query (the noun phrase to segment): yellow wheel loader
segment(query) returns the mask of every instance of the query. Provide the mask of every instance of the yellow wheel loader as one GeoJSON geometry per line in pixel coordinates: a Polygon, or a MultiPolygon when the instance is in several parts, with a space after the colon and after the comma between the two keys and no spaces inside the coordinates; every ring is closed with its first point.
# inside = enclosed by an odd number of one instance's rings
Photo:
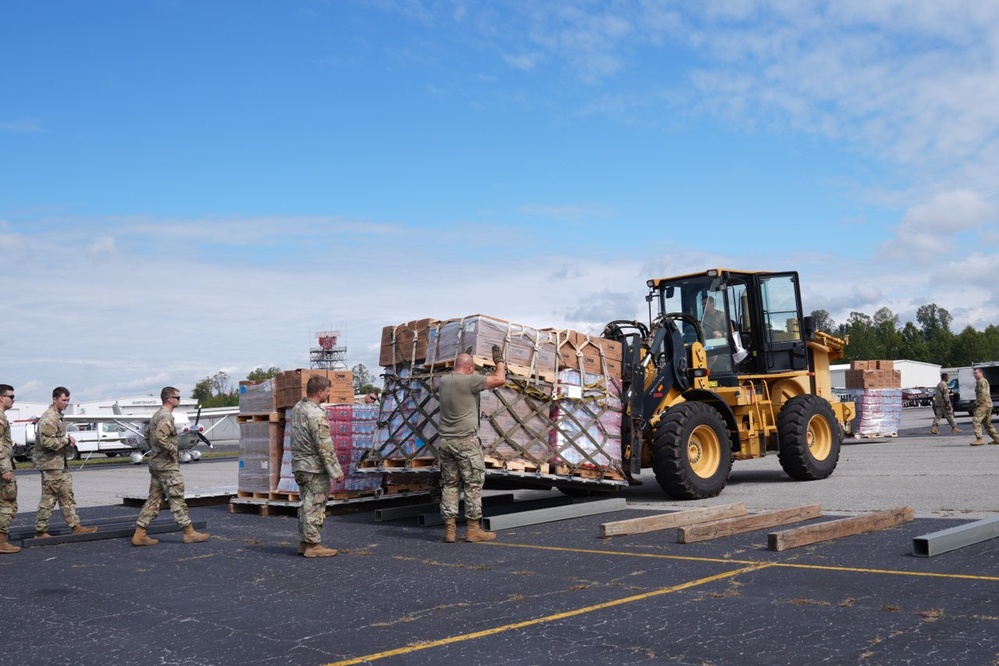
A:
{"type": "Polygon", "coordinates": [[[649,324],[636,321],[613,321],[606,326],[602,336],[622,342],[625,412],[623,465],[633,474],[651,466],[662,490],[676,499],[698,499],[716,496],[725,488],[733,461],[756,458],[775,452],[785,473],[798,481],[828,478],[837,466],[845,425],[854,419],[854,404],[842,402],[831,392],[829,362],[842,358],[845,341],[814,329],[813,317],[803,317],[797,272],[744,272],[714,268],[702,273],[648,281],[649,324]]]}

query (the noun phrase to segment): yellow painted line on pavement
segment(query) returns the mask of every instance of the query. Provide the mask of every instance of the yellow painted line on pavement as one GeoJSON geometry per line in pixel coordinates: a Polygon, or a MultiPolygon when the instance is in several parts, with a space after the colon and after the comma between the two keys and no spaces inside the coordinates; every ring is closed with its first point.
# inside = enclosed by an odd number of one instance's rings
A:
{"type": "Polygon", "coordinates": [[[331,663],[325,666],[348,666],[411,653],[423,650],[490,636],[504,632],[556,621],[676,592],[740,575],[752,571],[769,567],[771,563],[752,563],[750,566],[683,583],[677,585],[619,599],[520,622],[500,626],[489,629],[406,646],[404,647],[331,663]]]}
{"type": "Polygon", "coordinates": [[[723,563],[737,565],[766,565],[777,568],[792,568],[829,571],[889,575],[967,580],[991,582],[999,582],[999,576],[989,576],[968,574],[913,571],[852,567],[786,562],[774,562],[672,555],[592,549],[571,548],[509,543],[491,542],[486,546],[519,548],[588,554],[611,555],[625,557],[645,558],[712,563],[723,563]]]}

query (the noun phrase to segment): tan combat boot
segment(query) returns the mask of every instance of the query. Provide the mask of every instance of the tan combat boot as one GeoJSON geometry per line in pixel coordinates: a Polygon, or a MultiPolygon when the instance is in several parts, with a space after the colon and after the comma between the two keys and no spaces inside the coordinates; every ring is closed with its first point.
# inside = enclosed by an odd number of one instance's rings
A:
{"type": "Polygon", "coordinates": [[[934,435],[938,435],[939,433],[937,426],[932,426],[929,432],[934,435]]]}
{"type": "Polygon", "coordinates": [[[308,542],[300,542],[298,546],[298,550],[297,551],[298,555],[304,555],[306,551],[308,546],[308,542]]]}
{"type": "Polygon", "coordinates": [[[321,544],[316,544],[308,543],[303,554],[307,558],[316,558],[333,557],[339,552],[335,549],[330,549],[325,547],[321,544]]]}
{"type": "Polygon", "coordinates": [[[137,546],[150,546],[157,545],[160,540],[148,537],[147,532],[147,528],[143,527],[137,525],[133,536],[131,540],[132,545],[137,546]]]}
{"type": "Polygon", "coordinates": [[[972,446],[980,446],[985,444],[984,440],[980,438],[977,438],[977,439],[969,444],[972,446]]]}
{"type": "Polygon", "coordinates": [[[93,533],[97,532],[98,528],[96,527],[85,527],[80,524],[75,525],[77,526],[72,527],[72,534],[86,534],[93,533]]]}
{"type": "Polygon", "coordinates": [[[466,542],[483,542],[495,540],[497,535],[493,532],[482,531],[480,524],[480,520],[476,519],[476,520],[469,519],[467,522],[467,527],[465,539],[466,542]]]}
{"type": "Polygon", "coordinates": [[[951,433],[961,433],[962,431],[962,430],[956,427],[952,427],[951,433]]]}
{"type": "Polygon", "coordinates": [[[456,519],[452,518],[445,518],[444,523],[445,529],[443,538],[443,542],[448,543],[456,543],[456,519]]]}
{"type": "Polygon", "coordinates": [[[11,554],[19,552],[22,549],[9,543],[7,533],[0,533],[0,554],[11,554]]]}
{"type": "Polygon", "coordinates": [[[992,441],[988,442],[988,444],[993,445],[999,445],[999,438],[994,437],[993,436],[992,441]]]}
{"type": "Polygon", "coordinates": [[[36,531],[34,538],[38,539],[39,538],[50,538],[51,536],[47,531],[47,530],[48,529],[40,531],[36,531]]]}
{"type": "Polygon", "coordinates": [[[189,524],[183,528],[183,542],[187,544],[202,542],[208,539],[210,535],[206,533],[202,533],[196,532],[193,525],[189,524]]]}

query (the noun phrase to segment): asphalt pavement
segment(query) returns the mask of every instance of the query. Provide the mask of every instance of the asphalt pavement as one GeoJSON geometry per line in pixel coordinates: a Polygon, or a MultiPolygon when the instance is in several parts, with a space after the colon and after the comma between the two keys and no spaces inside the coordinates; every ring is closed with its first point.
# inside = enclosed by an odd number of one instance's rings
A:
{"type": "MultiPolygon", "coordinates": [[[[676,502],[664,497],[648,472],[643,485],[622,490],[627,509],[499,530],[496,542],[441,544],[440,527],[425,527],[413,517],[380,521],[360,502],[354,512],[327,516],[323,543],[341,551],[334,559],[310,560],[297,556],[297,521],[292,508],[267,514],[223,505],[192,506],[191,517],[212,537],[204,543],[183,545],[179,532],[158,533],[159,545],[136,549],[126,537],[139,509],[122,505],[123,496],[144,496],[149,481],[145,466],[87,466],[72,473],[82,518],[112,538],[32,544],[16,554],[0,556],[0,601],[12,611],[4,628],[0,664],[242,666],[246,664],[435,666],[439,664],[584,665],[641,665],[962,664],[999,664],[999,538],[972,544],[932,557],[916,557],[913,539],[997,514],[994,492],[999,468],[999,446],[972,447],[968,417],[960,419],[964,434],[931,436],[929,409],[909,409],[897,438],[850,440],[832,478],[807,483],[788,480],[775,457],[735,463],[728,488],[712,501],[676,502]],[[734,502],[743,502],[751,513],[817,503],[824,515],[791,528],[855,514],[908,506],[916,511],[915,521],[784,551],[769,550],[767,529],[694,543],[678,543],[675,529],[601,539],[603,523],[734,502]]],[[[236,487],[238,461],[204,461],[182,465],[189,496],[236,487]]],[[[18,471],[21,510],[12,527],[30,533],[38,494],[38,472],[18,471]]],[[[559,494],[554,491],[517,491],[518,500],[559,494]]],[[[169,511],[157,520],[172,528],[169,511]]],[[[62,523],[57,511],[49,526],[62,523]]]]}

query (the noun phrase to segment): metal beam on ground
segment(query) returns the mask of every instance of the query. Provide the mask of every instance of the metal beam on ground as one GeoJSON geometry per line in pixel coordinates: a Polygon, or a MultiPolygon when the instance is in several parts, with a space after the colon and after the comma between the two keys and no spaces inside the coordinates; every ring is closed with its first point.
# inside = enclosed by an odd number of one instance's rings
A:
{"type": "MultiPolygon", "coordinates": [[[[484,506],[484,521],[490,517],[504,515],[509,513],[563,506],[572,504],[573,499],[563,496],[546,498],[515,503],[503,504],[496,506],[484,506]]],[[[418,526],[436,526],[444,523],[438,507],[438,511],[421,514],[418,518],[418,526]]],[[[459,521],[463,520],[463,510],[459,516],[459,521]]]]}
{"type": "MultiPolygon", "coordinates": [[[[439,503],[421,503],[413,505],[382,509],[376,509],[374,512],[374,519],[379,522],[384,521],[412,517],[427,513],[439,512],[439,503]]],[[[500,495],[490,495],[482,497],[483,507],[514,503],[514,494],[502,494],[500,495]]]]}
{"type": "Polygon", "coordinates": [[[913,555],[919,557],[929,557],[977,543],[999,537],[999,518],[989,518],[913,538],[913,555]]]}
{"type": "Polygon", "coordinates": [[[623,498],[614,498],[601,500],[583,502],[566,506],[513,513],[493,517],[483,518],[483,528],[489,531],[544,523],[623,510],[627,510],[627,501],[623,498]]]}

